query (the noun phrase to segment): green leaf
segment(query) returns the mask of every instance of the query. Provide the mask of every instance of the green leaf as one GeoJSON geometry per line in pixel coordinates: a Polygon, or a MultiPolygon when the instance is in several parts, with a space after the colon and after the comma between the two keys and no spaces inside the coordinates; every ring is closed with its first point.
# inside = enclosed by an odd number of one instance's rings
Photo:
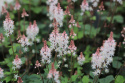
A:
{"type": "Polygon", "coordinates": [[[85,76],[83,76],[82,81],[84,83],[89,83],[89,76],[87,75],[85,76]]]}
{"type": "Polygon", "coordinates": [[[78,75],[72,75],[71,80],[72,78],[72,82],[76,81],[76,80],[78,77],[78,75]]]}
{"type": "Polygon", "coordinates": [[[11,76],[7,76],[4,80],[6,81],[6,83],[10,82],[12,79],[12,74],[11,76]]]}
{"type": "Polygon", "coordinates": [[[115,81],[115,83],[124,83],[125,79],[123,76],[119,75],[118,75],[115,81]]]}
{"type": "Polygon", "coordinates": [[[91,20],[96,20],[96,16],[94,16],[89,19],[91,20]]]}
{"type": "Polygon", "coordinates": [[[42,10],[42,8],[40,7],[32,7],[31,10],[35,13],[37,14],[41,12],[42,10]]]}
{"type": "Polygon", "coordinates": [[[122,64],[120,61],[115,60],[115,61],[112,62],[113,67],[116,68],[120,68],[122,64]]]}
{"type": "Polygon", "coordinates": [[[108,76],[99,80],[100,83],[109,83],[114,80],[114,77],[111,75],[108,76]]]}
{"type": "Polygon", "coordinates": [[[124,21],[123,17],[120,15],[116,15],[115,17],[114,15],[113,22],[114,20],[119,23],[123,23],[124,21]]]}

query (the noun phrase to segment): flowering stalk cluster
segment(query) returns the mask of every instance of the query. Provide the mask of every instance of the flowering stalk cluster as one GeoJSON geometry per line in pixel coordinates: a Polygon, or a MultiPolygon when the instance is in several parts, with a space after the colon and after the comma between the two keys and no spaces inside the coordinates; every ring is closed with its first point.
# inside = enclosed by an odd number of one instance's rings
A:
{"type": "Polygon", "coordinates": [[[63,26],[63,18],[64,18],[64,13],[63,13],[63,9],[61,9],[61,7],[60,7],[60,3],[58,3],[58,0],[48,0],[47,3],[49,5],[49,14],[48,15],[50,17],[50,20],[53,20],[55,18],[58,23],[59,23],[60,26],[63,26]],[[58,4],[57,4],[58,3],[58,4]],[[56,6],[57,5],[57,6],[56,6]]]}
{"type": "Polygon", "coordinates": [[[54,50],[59,53],[58,54],[57,56],[59,57],[63,55],[67,54],[68,46],[69,40],[68,42],[69,37],[67,35],[65,31],[63,33],[59,33],[58,28],[57,30],[57,26],[55,26],[53,31],[50,35],[49,42],[50,40],[51,48],[50,46],[51,50],[54,50]]]}
{"type": "Polygon", "coordinates": [[[82,66],[84,61],[85,61],[85,56],[84,58],[82,51],[79,56],[78,58],[77,56],[78,64],[82,66]]]}
{"type": "Polygon", "coordinates": [[[16,0],[16,3],[14,8],[15,10],[19,10],[21,7],[21,6],[18,0],[16,0]]]}
{"type": "Polygon", "coordinates": [[[40,49],[40,54],[42,57],[42,61],[41,59],[42,63],[48,63],[48,64],[52,61],[50,60],[51,58],[51,51],[48,47],[45,39],[44,43],[44,47],[42,47],[41,51],[40,49]]]}
{"type": "Polygon", "coordinates": [[[15,70],[16,69],[20,69],[21,67],[22,62],[20,58],[19,59],[17,54],[16,56],[13,62],[12,61],[13,65],[13,69],[15,70]]]}
{"type": "Polygon", "coordinates": [[[105,40],[102,47],[100,49],[98,48],[95,54],[92,55],[92,69],[95,69],[95,72],[92,73],[95,75],[99,75],[101,73],[102,69],[104,70],[105,68],[105,72],[109,72],[106,70],[108,69],[108,65],[110,65],[110,64],[113,60],[114,53],[116,45],[116,43],[114,39],[113,38],[113,32],[110,33],[110,38],[109,36],[108,40],[105,40]]]}
{"type": "Polygon", "coordinates": [[[7,37],[11,35],[13,33],[14,29],[14,23],[11,19],[9,13],[7,13],[5,21],[3,23],[4,30],[7,37]]]}
{"type": "Polygon", "coordinates": [[[34,41],[36,37],[39,32],[39,29],[36,23],[36,21],[34,21],[33,25],[30,23],[26,31],[27,36],[30,40],[31,38],[31,41],[34,41]]]}
{"type": "Polygon", "coordinates": [[[57,71],[56,70],[54,66],[54,63],[52,63],[51,66],[51,70],[49,72],[47,77],[50,79],[50,78],[54,78],[54,80],[56,83],[60,83],[59,76],[59,72],[57,71]]]}
{"type": "Polygon", "coordinates": [[[35,68],[39,67],[37,68],[41,67],[41,65],[37,59],[35,66],[35,68]]]}
{"type": "Polygon", "coordinates": [[[92,11],[92,6],[91,8],[86,0],[83,0],[82,4],[80,5],[82,13],[80,14],[83,15],[85,11],[92,11]]]}
{"type": "Polygon", "coordinates": [[[18,43],[20,43],[22,47],[23,47],[25,52],[28,50],[27,47],[28,46],[32,44],[30,43],[28,38],[24,35],[23,35],[19,37],[18,43]]]}
{"type": "Polygon", "coordinates": [[[69,53],[72,53],[75,57],[76,52],[75,52],[77,48],[75,45],[73,40],[72,39],[68,48],[70,50],[69,53]]]}

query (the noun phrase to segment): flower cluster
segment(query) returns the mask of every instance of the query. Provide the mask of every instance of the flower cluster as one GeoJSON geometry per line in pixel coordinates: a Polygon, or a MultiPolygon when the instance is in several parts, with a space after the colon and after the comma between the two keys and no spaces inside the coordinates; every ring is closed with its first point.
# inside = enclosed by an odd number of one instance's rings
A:
{"type": "Polygon", "coordinates": [[[47,2],[47,5],[54,5],[58,3],[58,0],[47,0],[46,4],[47,2]]]}
{"type": "Polygon", "coordinates": [[[40,60],[44,63],[50,63],[51,62],[50,58],[51,60],[51,51],[48,47],[45,39],[44,43],[44,47],[42,47],[42,49],[40,51],[40,55],[42,56],[42,60],[40,60]]]}
{"type": "Polygon", "coordinates": [[[14,8],[15,10],[19,10],[21,7],[21,6],[18,0],[16,0],[16,3],[14,8]]]}
{"type": "Polygon", "coordinates": [[[13,69],[15,70],[16,69],[20,69],[21,67],[22,62],[20,58],[19,59],[17,54],[16,56],[13,62],[12,61],[13,65],[13,69]]]}
{"type": "Polygon", "coordinates": [[[99,7],[99,11],[104,11],[105,9],[102,1],[99,7]]]}
{"type": "Polygon", "coordinates": [[[34,41],[36,37],[39,32],[39,29],[36,23],[36,21],[34,21],[33,25],[30,23],[26,31],[27,37],[33,41],[34,41]]]}
{"type": "Polygon", "coordinates": [[[69,9],[68,5],[66,9],[64,12],[65,15],[69,15],[70,16],[71,15],[69,9]]]}
{"type": "Polygon", "coordinates": [[[23,7],[22,19],[23,18],[26,16],[29,16],[25,10],[23,7]]]}
{"type": "Polygon", "coordinates": [[[57,39],[58,47],[54,50],[60,54],[56,55],[59,57],[63,55],[67,54],[68,46],[69,40],[68,42],[69,37],[67,35],[65,31],[61,34],[60,35],[57,39]]]}
{"type": "Polygon", "coordinates": [[[106,69],[108,69],[108,65],[110,65],[110,64],[113,60],[114,53],[116,45],[116,43],[114,39],[113,38],[113,32],[111,32],[110,35],[111,36],[107,39],[109,40],[105,40],[102,47],[100,49],[98,48],[96,53],[94,55],[93,53],[92,60],[92,68],[95,69],[96,69],[94,73],[93,71],[94,75],[96,75],[100,74],[100,73],[102,69],[108,70],[106,69]]]}
{"type": "Polygon", "coordinates": [[[2,14],[4,14],[8,12],[4,6],[2,6],[2,14]]]}
{"type": "Polygon", "coordinates": [[[0,16],[3,9],[4,7],[4,9],[7,8],[5,4],[5,2],[9,4],[10,3],[14,1],[15,0],[0,0],[0,16]]]}
{"type": "Polygon", "coordinates": [[[35,66],[35,68],[40,67],[41,67],[41,65],[37,59],[35,66]]]}
{"type": "Polygon", "coordinates": [[[4,37],[2,33],[0,33],[0,43],[4,42],[4,37]]]}
{"type": "Polygon", "coordinates": [[[76,35],[73,30],[74,29],[71,29],[70,35],[73,39],[76,35]]]}
{"type": "Polygon", "coordinates": [[[7,13],[5,21],[3,23],[4,30],[6,33],[7,38],[9,36],[13,33],[14,29],[14,23],[11,19],[9,13],[7,13]]]}
{"type": "Polygon", "coordinates": [[[4,71],[1,67],[0,69],[0,78],[3,78],[4,77],[4,73],[2,72],[4,71]]]}
{"type": "Polygon", "coordinates": [[[22,47],[25,47],[30,45],[29,39],[24,35],[22,35],[18,42],[19,43],[20,43],[22,47]]]}
{"type": "Polygon", "coordinates": [[[17,83],[22,83],[23,82],[21,78],[22,77],[18,77],[18,79],[17,83]]]}
{"type": "Polygon", "coordinates": [[[99,0],[91,0],[93,7],[97,7],[99,2],[99,0]]]}
{"type": "Polygon", "coordinates": [[[85,11],[92,11],[92,6],[91,8],[86,0],[83,0],[82,4],[80,5],[82,13],[80,14],[83,15],[85,11]]]}
{"type": "Polygon", "coordinates": [[[82,51],[77,59],[78,60],[78,64],[82,66],[84,61],[85,61],[85,56],[84,58],[82,51]]]}
{"type": "Polygon", "coordinates": [[[70,49],[69,53],[73,53],[74,57],[76,53],[75,52],[77,48],[75,45],[73,40],[72,39],[68,48],[69,49],[70,49]]]}
{"type": "Polygon", "coordinates": [[[63,13],[63,9],[61,9],[61,7],[60,7],[60,3],[58,3],[58,0],[49,0],[47,2],[48,5],[49,5],[49,13],[48,16],[49,16],[50,20],[53,20],[55,17],[56,21],[59,23],[60,26],[63,26],[63,18],[64,18],[64,13],[63,13]],[[56,4],[58,5],[56,6],[56,4]],[[58,4],[57,3],[58,3],[58,4]]]}
{"type": "Polygon", "coordinates": [[[58,28],[57,30],[57,26],[55,26],[53,31],[50,35],[49,42],[50,40],[51,48],[50,46],[51,50],[54,50],[60,54],[56,55],[59,57],[63,55],[67,54],[68,46],[69,40],[68,42],[69,37],[67,35],[65,31],[63,33],[59,33],[58,28]]]}
{"type": "Polygon", "coordinates": [[[57,26],[55,26],[53,31],[52,32],[49,37],[49,39],[51,46],[50,45],[51,50],[58,48],[57,47],[58,42],[59,32],[57,26]]]}
{"type": "Polygon", "coordinates": [[[59,72],[57,71],[56,70],[54,66],[54,63],[52,63],[51,66],[51,70],[49,72],[47,77],[50,79],[50,78],[54,78],[54,79],[56,83],[60,83],[59,76],[59,72]]]}
{"type": "Polygon", "coordinates": [[[69,28],[72,28],[70,27],[75,26],[75,21],[73,15],[71,15],[71,18],[69,22],[70,24],[69,23],[69,28]]]}
{"type": "Polygon", "coordinates": [[[55,7],[54,12],[54,17],[56,20],[60,25],[61,26],[63,26],[63,17],[64,19],[63,9],[61,9],[60,4],[59,2],[57,7],[55,7]]]}

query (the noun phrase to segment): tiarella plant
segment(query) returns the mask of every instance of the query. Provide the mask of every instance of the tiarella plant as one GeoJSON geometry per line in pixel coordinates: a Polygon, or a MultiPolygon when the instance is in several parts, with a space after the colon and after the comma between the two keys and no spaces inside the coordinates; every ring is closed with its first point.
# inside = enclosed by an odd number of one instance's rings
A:
{"type": "Polygon", "coordinates": [[[124,50],[125,40],[125,28],[124,19],[125,21],[124,11],[125,1],[121,0],[0,0],[0,24],[4,23],[0,27],[0,55],[1,53],[0,60],[0,83],[124,83],[125,81],[124,66],[125,68],[125,54],[124,50]]]}

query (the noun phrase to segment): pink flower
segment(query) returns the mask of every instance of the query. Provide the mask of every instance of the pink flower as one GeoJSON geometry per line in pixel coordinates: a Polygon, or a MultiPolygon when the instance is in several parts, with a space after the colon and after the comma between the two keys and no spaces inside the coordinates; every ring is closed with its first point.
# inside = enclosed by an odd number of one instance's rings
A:
{"type": "Polygon", "coordinates": [[[79,22],[77,22],[76,27],[81,28],[81,25],[80,27],[79,22]]]}
{"type": "Polygon", "coordinates": [[[16,0],[16,3],[14,8],[15,10],[19,10],[21,7],[21,6],[18,0],[16,0]]]}
{"type": "Polygon", "coordinates": [[[72,36],[73,39],[75,37],[73,36],[77,36],[76,35],[73,30],[74,29],[71,29],[70,36],[72,36]]]}
{"type": "Polygon", "coordinates": [[[2,5],[2,14],[7,13],[8,12],[2,5]]]}
{"type": "Polygon", "coordinates": [[[22,47],[29,46],[30,44],[29,39],[24,35],[22,35],[22,36],[18,42],[19,43],[20,43],[22,47]]]}
{"type": "Polygon", "coordinates": [[[50,78],[52,78],[53,77],[56,83],[60,83],[59,78],[59,72],[55,70],[57,69],[54,68],[54,63],[52,63],[51,66],[51,70],[49,72],[47,77],[50,78]]]}
{"type": "Polygon", "coordinates": [[[25,16],[29,16],[23,7],[23,11],[22,15],[23,19],[25,16]]]}
{"type": "Polygon", "coordinates": [[[22,62],[20,58],[19,59],[17,54],[16,56],[13,62],[12,61],[13,65],[13,69],[15,70],[16,69],[20,69],[22,62]]]}
{"type": "Polygon", "coordinates": [[[4,30],[6,33],[7,38],[9,36],[13,33],[14,29],[14,23],[11,19],[9,13],[7,13],[5,21],[3,23],[4,30]]]}
{"type": "Polygon", "coordinates": [[[65,15],[71,15],[69,9],[68,5],[65,12],[65,15]]]}
{"type": "Polygon", "coordinates": [[[69,22],[70,23],[74,24],[75,22],[74,17],[73,19],[73,15],[71,15],[71,18],[69,22]]]}
{"type": "Polygon", "coordinates": [[[21,78],[22,77],[18,77],[18,79],[17,83],[22,83],[23,82],[21,78]]]}
{"type": "Polygon", "coordinates": [[[101,11],[105,10],[103,3],[103,2],[102,0],[100,7],[99,5],[99,10],[103,10],[101,11]]]}
{"type": "Polygon", "coordinates": [[[85,56],[84,58],[82,51],[77,59],[78,61],[79,66],[80,65],[83,65],[84,60],[85,62],[85,56]]]}
{"type": "Polygon", "coordinates": [[[40,49],[40,54],[42,57],[42,62],[45,63],[50,63],[51,62],[50,58],[51,60],[51,52],[47,45],[46,40],[44,42],[44,47],[42,47],[41,51],[40,49]]]}
{"type": "Polygon", "coordinates": [[[72,51],[70,52],[74,52],[77,48],[75,45],[73,40],[71,40],[69,47],[69,49],[72,51]]]}
{"type": "Polygon", "coordinates": [[[33,25],[32,25],[31,21],[27,29],[26,30],[27,37],[32,40],[32,43],[34,41],[36,37],[39,32],[39,29],[37,25],[35,19],[33,25]]]}
{"type": "Polygon", "coordinates": [[[35,66],[35,68],[40,67],[41,67],[41,65],[37,59],[35,66]]]}

